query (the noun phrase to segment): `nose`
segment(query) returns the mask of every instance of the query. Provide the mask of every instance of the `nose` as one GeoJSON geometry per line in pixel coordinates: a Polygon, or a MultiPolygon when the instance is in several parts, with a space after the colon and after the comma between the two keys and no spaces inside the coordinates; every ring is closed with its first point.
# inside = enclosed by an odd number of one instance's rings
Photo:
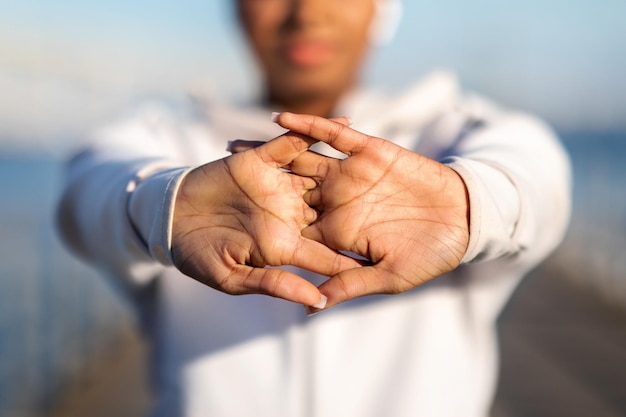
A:
{"type": "Polygon", "coordinates": [[[332,8],[330,4],[333,0],[291,0],[289,19],[290,26],[298,27],[322,24],[327,19],[332,8]]]}

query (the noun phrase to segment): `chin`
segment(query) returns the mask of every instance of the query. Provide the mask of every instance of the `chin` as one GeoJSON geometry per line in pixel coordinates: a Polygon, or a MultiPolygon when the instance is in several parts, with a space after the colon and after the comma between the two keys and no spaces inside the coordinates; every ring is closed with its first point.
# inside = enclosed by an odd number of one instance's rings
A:
{"type": "Polygon", "coordinates": [[[337,77],[325,74],[305,73],[300,73],[282,77],[277,77],[274,84],[275,91],[280,92],[280,96],[295,98],[314,98],[323,97],[331,95],[336,95],[346,89],[350,84],[337,77]]]}

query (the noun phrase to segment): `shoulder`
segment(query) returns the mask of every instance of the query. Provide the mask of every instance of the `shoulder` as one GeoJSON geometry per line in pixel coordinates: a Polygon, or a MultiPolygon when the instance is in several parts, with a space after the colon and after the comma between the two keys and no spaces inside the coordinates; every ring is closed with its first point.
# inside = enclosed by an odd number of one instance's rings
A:
{"type": "Polygon", "coordinates": [[[131,133],[135,135],[140,134],[147,134],[182,126],[198,120],[196,107],[192,101],[183,97],[153,97],[151,98],[145,98],[130,104],[118,115],[114,118],[98,128],[94,132],[94,137],[123,135],[131,133]]]}
{"type": "Polygon", "coordinates": [[[369,90],[355,94],[348,98],[340,110],[352,118],[357,129],[372,135],[384,137],[393,132],[403,132],[420,130],[444,114],[454,110],[457,106],[460,98],[460,90],[457,77],[449,71],[435,71],[399,91],[391,92],[387,91],[369,90]]]}
{"type": "Polygon", "coordinates": [[[129,105],[117,116],[93,129],[88,138],[88,146],[100,153],[112,153],[119,156],[124,155],[142,157],[153,157],[167,155],[174,157],[180,156],[193,138],[192,132],[205,124],[198,105],[191,98],[182,95],[173,97],[156,97],[144,98],[129,105]]]}

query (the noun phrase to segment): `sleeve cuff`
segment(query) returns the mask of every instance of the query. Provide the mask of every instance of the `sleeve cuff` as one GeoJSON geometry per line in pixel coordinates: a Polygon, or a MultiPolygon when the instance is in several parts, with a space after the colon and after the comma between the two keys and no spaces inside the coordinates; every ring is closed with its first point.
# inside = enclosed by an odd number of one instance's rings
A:
{"type": "Polygon", "coordinates": [[[162,164],[156,163],[147,166],[137,173],[136,180],[128,184],[130,195],[128,209],[129,217],[140,238],[144,243],[151,257],[163,265],[173,265],[171,250],[171,245],[174,207],[177,193],[183,179],[192,168],[188,167],[169,167],[162,164]]]}
{"type": "Polygon", "coordinates": [[[468,190],[470,207],[469,244],[462,263],[493,259],[519,250],[513,238],[517,222],[520,215],[520,201],[517,189],[504,171],[490,163],[458,157],[451,157],[440,161],[453,169],[461,176],[468,190]]]}

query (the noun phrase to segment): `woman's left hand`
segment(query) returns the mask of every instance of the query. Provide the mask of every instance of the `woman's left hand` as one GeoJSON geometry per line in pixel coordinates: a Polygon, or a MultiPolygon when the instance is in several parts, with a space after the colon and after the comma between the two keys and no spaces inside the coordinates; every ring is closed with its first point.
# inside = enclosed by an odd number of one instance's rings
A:
{"type": "Polygon", "coordinates": [[[298,175],[312,177],[318,182],[318,187],[305,193],[305,201],[321,213],[317,220],[302,231],[304,236],[325,244],[333,249],[350,251],[370,260],[372,265],[339,272],[319,287],[321,292],[328,297],[327,307],[364,295],[386,293],[401,293],[420,285],[457,267],[465,254],[469,240],[469,207],[467,190],[461,177],[453,170],[445,165],[403,148],[383,139],[368,136],[334,121],[314,116],[282,113],[276,121],[284,128],[323,142],[349,156],[342,160],[325,157],[310,151],[301,155],[290,164],[288,168],[298,175]]]}

